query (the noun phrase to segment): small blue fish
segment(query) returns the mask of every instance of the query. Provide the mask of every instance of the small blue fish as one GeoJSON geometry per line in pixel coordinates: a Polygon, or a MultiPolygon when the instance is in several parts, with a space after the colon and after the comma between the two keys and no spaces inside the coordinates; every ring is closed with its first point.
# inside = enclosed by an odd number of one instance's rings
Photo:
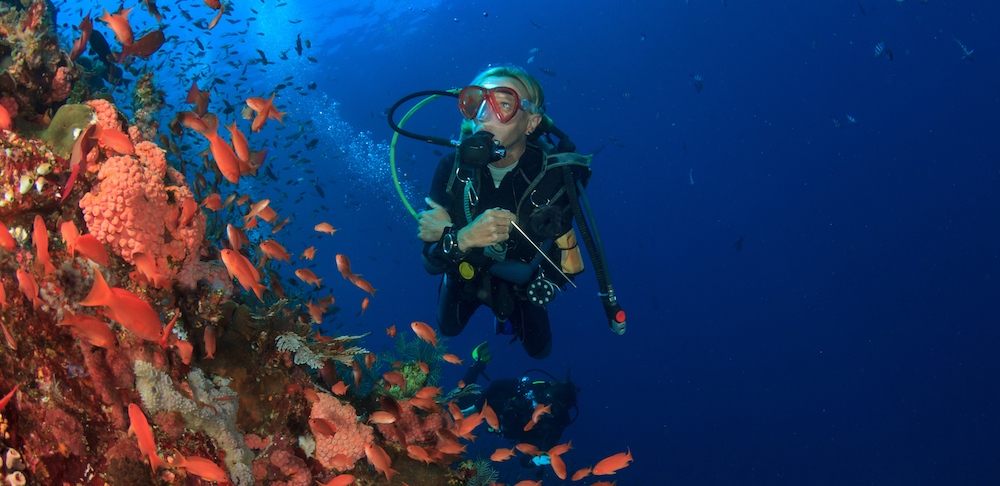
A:
{"type": "Polygon", "coordinates": [[[848,121],[849,123],[854,124],[858,124],[857,119],[852,116],[848,114],[845,113],[845,117],[848,121]]]}
{"type": "Polygon", "coordinates": [[[831,115],[831,120],[835,128],[839,129],[843,129],[843,127],[842,123],[838,117],[832,116],[831,115]]]}
{"type": "Polygon", "coordinates": [[[882,55],[885,47],[884,42],[880,42],[875,46],[874,53],[876,59],[880,58],[882,55]]]}

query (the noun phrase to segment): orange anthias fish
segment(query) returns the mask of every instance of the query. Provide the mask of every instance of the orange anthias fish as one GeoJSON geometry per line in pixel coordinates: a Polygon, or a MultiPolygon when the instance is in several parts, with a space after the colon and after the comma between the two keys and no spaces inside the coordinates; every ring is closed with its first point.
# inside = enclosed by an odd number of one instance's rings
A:
{"type": "Polygon", "coordinates": [[[318,278],[311,270],[305,269],[299,269],[294,272],[296,276],[305,282],[319,287],[321,282],[322,278],[318,278]]]}
{"type": "Polygon", "coordinates": [[[78,27],[81,32],[81,37],[75,41],[70,52],[70,60],[75,61],[86,49],[93,30],[93,24],[88,13],[78,27]]]}
{"type": "Polygon", "coordinates": [[[551,414],[551,405],[544,405],[540,403],[535,406],[535,408],[533,412],[531,422],[537,423],[541,416],[545,414],[551,414]]]}
{"type": "Polygon", "coordinates": [[[130,427],[128,431],[128,436],[133,434],[137,435],[140,452],[144,455],[148,456],[152,468],[155,474],[157,468],[162,467],[168,468],[171,466],[158,456],[152,429],[151,428],[146,417],[137,404],[132,403],[128,405],[128,410],[130,421],[130,427]]]}
{"type": "Polygon", "coordinates": [[[424,462],[425,464],[429,464],[433,461],[429,456],[426,450],[421,447],[414,445],[410,445],[406,447],[407,453],[410,458],[415,460],[424,462]]]}
{"type": "Polygon", "coordinates": [[[49,276],[56,271],[55,267],[51,264],[48,248],[48,233],[44,221],[40,215],[36,215],[34,219],[33,228],[33,240],[36,250],[36,265],[40,266],[44,271],[45,276],[49,276]]]}
{"type": "Polygon", "coordinates": [[[561,479],[565,480],[567,476],[566,473],[566,466],[564,462],[559,455],[550,455],[550,465],[557,476],[561,479]]]}
{"type": "Polygon", "coordinates": [[[360,274],[353,274],[351,271],[351,264],[347,256],[341,254],[337,254],[335,258],[336,260],[338,270],[342,275],[344,279],[352,278],[356,277],[360,277],[360,274]]]}
{"type": "Polygon", "coordinates": [[[452,354],[446,354],[442,356],[442,359],[447,362],[452,364],[461,365],[463,361],[463,360],[459,358],[456,355],[452,354]]]}
{"type": "Polygon", "coordinates": [[[406,380],[404,376],[400,372],[396,371],[390,371],[383,374],[385,381],[391,384],[399,387],[401,391],[405,392],[406,388],[406,380]]]}
{"type": "Polygon", "coordinates": [[[315,255],[316,250],[315,247],[310,247],[303,251],[303,252],[300,258],[302,260],[313,260],[315,255]]]}
{"type": "Polygon", "coordinates": [[[135,155],[134,146],[127,134],[113,128],[102,128],[98,123],[95,127],[95,134],[96,138],[116,152],[120,154],[129,155],[135,155]]]}
{"type": "Polygon", "coordinates": [[[215,333],[213,325],[206,325],[203,332],[204,332],[203,337],[206,353],[205,359],[214,359],[214,354],[216,350],[217,345],[215,333]]]}
{"type": "Polygon", "coordinates": [[[481,411],[481,414],[485,419],[489,427],[496,430],[500,430],[500,426],[498,418],[494,410],[488,405],[487,401],[484,400],[484,404],[481,411]]]}
{"type": "Polygon", "coordinates": [[[395,325],[393,325],[386,329],[386,334],[392,338],[396,338],[396,330],[395,325]]]}
{"type": "Polygon", "coordinates": [[[523,443],[519,443],[514,447],[519,451],[523,453],[528,455],[535,456],[541,455],[541,452],[537,448],[537,447],[531,444],[523,443]]]}
{"type": "Polygon", "coordinates": [[[498,448],[495,452],[491,454],[490,459],[495,462],[502,462],[510,458],[515,455],[515,449],[498,448]]]}
{"type": "Polygon", "coordinates": [[[615,474],[615,472],[627,466],[633,460],[629,448],[626,453],[619,453],[604,459],[599,462],[593,467],[592,472],[595,475],[606,475],[615,474]]]}
{"type": "Polygon", "coordinates": [[[220,1],[220,7],[216,15],[210,23],[208,28],[211,30],[216,26],[221,19],[221,17],[225,10],[224,6],[224,2],[220,1]]]}
{"type": "Polygon", "coordinates": [[[540,480],[536,481],[528,480],[523,480],[513,485],[516,486],[541,486],[541,482],[540,480]]]}
{"type": "Polygon", "coordinates": [[[291,217],[289,216],[272,227],[271,233],[274,234],[278,233],[290,220],[291,217]]]}
{"type": "Polygon", "coordinates": [[[377,411],[373,412],[369,418],[369,423],[382,424],[390,424],[395,422],[396,418],[391,413],[384,411],[377,411]]]}
{"type": "Polygon", "coordinates": [[[273,224],[277,218],[278,214],[272,207],[266,207],[261,210],[257,216],[262,219],[268,222],[273,224]]]}
{"type": "Polygon", "coordinates": [[[324,222],[317,224],[314,228],[316,231],[326,233],[332,235],[338,230],[333,228],[329,223],[324,222]]]}
{"type": "Polygon", "coordinates": [[[79,304],[85,306],[104,306],[106,315],[120,324],[134,334],[144,340],[158,342],[162,336],[163,325],[157,312],[145,301],[130,291],[119,288],[110,288],[100,271],[95,271],[95,284],[84,301],[79,304]]]}
{"type": "Polygon", "coordinates": [[[387,453],[380,447],[372,443],[367,443],[365,446],[365,453],[369,463],[379,472],[385,474],[387,481],[391,482],[393,476],[399,473],[391,468],[391,461],[387,453]]]}
{"type": "Polygon", "coordinates": [[[273,103],[274,95],[273,93],[270,98],[266,100],[260,97],[251,97],[246,100],[247,105],[254,110],[257,114],[252,123],[251,128],[253,132],[259,132],[268,118],[274,119],[283,124],[282,116],[289,112],[279,112],[273,103]]]}
{"type": "Polygon", "coordinates": [[[227,224],[227,236],[231,249],[238,251],[242,248],[243,245],[249,243],[246,235],[242,229],[236,227],[231,224],[227,224]]]}
{"type": "Polygon", "coordinates": [[[128,46],[124,46],[122,50],[117,57],[117,62],[122,63],[131,56],[140,57],[144,59],[148,59],[153,54],[164,44],[166,39],[162,30],[155,30],[148,33],[128,46]]]}
{"type": "Polygon", "coordinates": [[[455,424],[458,429],[454,431],[457,436],[470,440],[474,440],[475,436],[470,434],[480,425],[484,419],[480,413],[474,413],[455,424]]]}
{"type": "Polygon", "coordinates": [[[240,161],[245,163],[249,162],[250,156],[250,152],[247,140],[245,136],[237,126],[235,119],[231,125],[223,125],[231,132],[231,139],[236,153],[240,161]]]}
{"type": "Polygon", "coordinates": [[[128,20],[128,15],[133,8],[125,9],[120,13],[112,15],[104,8],[104,15],[98,19],[104,22],[114,31],[117,38],[123,45],[128,46],[133,43],[133,35],[131,27],[128,20]]]}
{"type": "Polygon", "coordinates": [[[75,315],[67,309],[63,309],[66,317],[56,325],[63,326],[70,326],[74,328],[79,337],[94,346],[109,349],[115,345],[116,341],[114,333],[107,323],[93,316],[86,314],[81,314],[75,315]]]}
{"type": "Polygon", "coordinates": [[[351,485],[355,480],[355,476],[348,474],[342,474],[335,477],[326,483],[320,483],[320,486],[346,486],[351,485]]]}
{"type": "Polygon", "coordinates": [[[440,387],[429,386],[425,386],[418,391],[415,395],[415,397],[420,398],[433,398],[441,394],[441,390],[440,387]]]}
{"type": "Polygon", "coordinates": [[[224,208],[223,207],[222,201],[220,195],[216,193],[212,193],[203,200],[202,206],[206,207],[213,211],[218,211],[224,208]]]}
{"type": "Polygon", "coordinates": [[[201,133],[209,141],[212,155],[222,175],[230,182],[234,184],[238,183],[241,174],[239,161],[236,154],[231,146],[222,139],[217,133],[218,123],[217,117],[213,114],[207,114],[203,119],[207,128],[201,133]]]}
{"type": "Polygon", "coordinates": [[[367,297],[363,299],[361,307],[361,311],[359,312],[359,316],[362,315],[369,306],[370,302],[369,297],[368,299],[367,297]]]}
{"type": "Polygon", "coordinates": [[[568,450],[573,449],[571,445],[571,441],[564,444],[560,444],[553,447],[547,452],[548,455],[553,456],[558,456],[563,454],[567,452],[568,450]]]}
{"type": "Polygon", "coordinates": [[[350,281],[359,288],[367,292],[373,296],[378,289],[373,288],[371,284],[364,279],[359,276],[355,275],[350,278],[350,281]]]}
{"type": "Polygon", "coordinates": [[[322,324],[322,319],[325,309],[309,301],[305,304],[307,308],[308,312],[314,323],[318,324],[322,324]]]}
{"type": "Polygon", "coordinates": [[[32,304],[33,308],[37,310],[39,306],[43,304],[43,301],[38,297],[39,289],[37,282],[32,274],[21,269],[16,270],[16,276],[19,284],[19,288],[25,296],[32,304]]]}
{"type": "Polygon", "coordinates": [[[577,481],[591,475],[592,468],[584,468],[576,471],[573,475],[571,479],[573,481],[577,481]]]}
{"type": "Polygon", "coordinates": [[[336,395],[342,395],[346,393],[348,386],[342,381],[340,381],[332,387],[331,386],[331,391],[336,395]]]}
{"type": "Polygon", "coordinates": [[[17,242],[11,235],[8,228],[0,221],[0,246],[4,249],[9,252],[13,252],[17,246],[17,242]]]}
{"type": "Polygon", "coordinates": [[[436,350],[437,346],[437,339],[435,331],[425,323],[421,322],[411,322],[411,328],[417,335],[419,337],[425,341],[433,345],[436,350]]]}
{"type": "Polygon", "coordinates": [[[233,250],[225,249],[220,252],[221,257],[229,272],[230,278],[236,277],[245,290],[252,290],[263,303],[263,292],[268,289],[260,283],[260,275],[256,268],[254,268],[248,259],[241,254],[233,250]]]}
{"type": "Polygon", "coordinates": [[[133,260],[139,273],[150,283],[157,288],[165,288],[170,281],[159,272],[157,264],[152,255],[145,253],[133,253],[133,260]]]}
{"type": "Polygon", "coordinates": [[[377,358],[373,353],[370,353],[366,354],[364,359],[366,367],[367,367],[370,371],[377,360],[377,358]]]}
{"type": "Polygon", "coordinates": [[[336,432],[336,427],[325,418],[310,418],[309,423],[311,428],[314,433],[320,434],[328,436],[333,436],[336,432]]]}
{"type": "Polygon", "coordinates": [[[87,234],[79,237],[75,243],[74,248],[90,260],[102,266],[110,266],[110,257],[104,244],[91,234],[87,234]]]}
{"type": "Polygon", "coordinates": [[[67,249],[72,257],[75,253],[75,244],[80,235],[79,231],[72,221],[65,221],[60,224],[60,232],[67,249]]]}
{"type": "MultiPolygon", "coordinates": [[[[207,107],[210,100],[210,92],[199,90],[195,81],[189,91],[185,103],[190,104],[196,104],[194,113],[198,117],[204,117],[207,113],[207,107]]],[[[181,123],[188,127],[200,132],[208,127],[203,120],[200,124],[201,129],[199,129],[199,123],[186,112],[182,112],[177,114],[181,118],[181,123]]]]}
{"type": "Polygon", "coordinates": [[[274,240],[266,240],[259,244],[260,249],[271,258],[284,261],[290,264],[290,257],[285,248],[274,240]]]}
{"type": "Polygon", "coordinates": [[[268,207],[270,203],[270,199],[262,199],[251,204],[250,209],[247,214],[243,216],[243,220],[246,221],[258,215],[263,209],[268,207]]]}
{"type": "Polygon", "coordinates": [[[15,394],[19,388],[20,384],[18,384],[8,393],[0,400],[0,411],[2,411],[6,406],[15,394]]]}
{"type": "Polygon", "coordinates": [[[175,450],[175,453],[173,466],[186,469],[188,473],[198,476],[208,481],[217,482],[228,482],[229,479],[225,471],[213,461],[206,458],[194,456],[184,457],[179,451],[175,450]]]}
{"type": "Polygon", "coordinates": [[[351,361],[352,372],[353,370],[354,386],[358,389],[360,386],[363,374],[360,364],[355,361],[351,361]]]}

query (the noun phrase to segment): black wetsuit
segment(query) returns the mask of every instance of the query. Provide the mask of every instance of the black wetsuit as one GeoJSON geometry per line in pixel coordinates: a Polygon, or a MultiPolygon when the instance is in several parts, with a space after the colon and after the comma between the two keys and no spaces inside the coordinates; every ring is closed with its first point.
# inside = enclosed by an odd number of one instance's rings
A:
{"type": "MultiPolygon", "coordinates": [[[[459,335],[478,306],[487,304],[500,322],[509,319],[529,356],[540,359],[549,355],[552,339],[548,314],[545,309],[529,302],[525,291],[528,281],[536,276],[540,259],[530,243],[514,230],[508,243],[504,264],[515,268],[514,262],[525,263],[519,277],[502,278],[490,272],[495,262],[480,248],[474,249],[459,262],[444,254],[438,242],[425,244],[423,253],[425,266],[431,274],[445,273],[439,288],[438,326],[444,336],[459,335]],[[476,269],[474,277],[467,280],[460,276],[458,269],[463,260],[476,269]]],[[[455,154],[445,155],[438,164],[428,196],[447,210],[456,231],[469,224],[484,211],[500,207],[516,213],[521,228],[542,247],[554,262],[560,262],[560,251],[552,240],[543,240],[528,223],[535,208],[552,203],[554,208],[560,208],[566,232],[572,228],[567,195],[557,193],[564,186],[559,171],[549,171],[540,182],[533,187],[529,197],[523,197],[543,167],[542,153],[529,146],[515,168],[504,176],[499,187],[495,186],[490,169],[463,169],[461,179],[470,180],[478,201],[471,210],[471,218],[466,217],[464,205],[464,183],[457,180],[449,192],[446,185],[454,171],[455,154]]],[[[558,285],[567,283],[553,270],[548,268],[546,276],[558,285]]]]}

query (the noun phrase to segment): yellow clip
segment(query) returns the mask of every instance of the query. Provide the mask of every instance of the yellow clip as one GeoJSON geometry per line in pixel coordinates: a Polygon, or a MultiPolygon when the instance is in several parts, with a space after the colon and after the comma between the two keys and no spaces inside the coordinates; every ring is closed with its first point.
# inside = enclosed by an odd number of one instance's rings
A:
{"type": "Polygon", "coordinates": [[[459,267],[459,272],[462,277],[467,280],[471,279],[475,276],[475,271],[472,265],[467,262],[462,262],[459,267]]]}

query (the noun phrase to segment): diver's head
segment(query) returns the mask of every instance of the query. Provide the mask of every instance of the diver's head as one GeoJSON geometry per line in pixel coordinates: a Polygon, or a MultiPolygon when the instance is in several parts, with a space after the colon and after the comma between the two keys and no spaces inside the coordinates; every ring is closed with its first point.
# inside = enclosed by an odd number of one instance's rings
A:
{"type": "Polygon", "coordinates": [[[462,125],[463,138],[474,133],[485,131],[493,134],[495,140],[507,150],[507,154],[497,165],[505,166],[519,159],[525,149],[527,138],[538,126],[542,119],[544,96],[541,86],[536,79],[521,68],[514,66],[500,66],[490,68],[477,75],[469,87],[463,89],[459,96],[460,109],[466,118],[462,125]]]}

